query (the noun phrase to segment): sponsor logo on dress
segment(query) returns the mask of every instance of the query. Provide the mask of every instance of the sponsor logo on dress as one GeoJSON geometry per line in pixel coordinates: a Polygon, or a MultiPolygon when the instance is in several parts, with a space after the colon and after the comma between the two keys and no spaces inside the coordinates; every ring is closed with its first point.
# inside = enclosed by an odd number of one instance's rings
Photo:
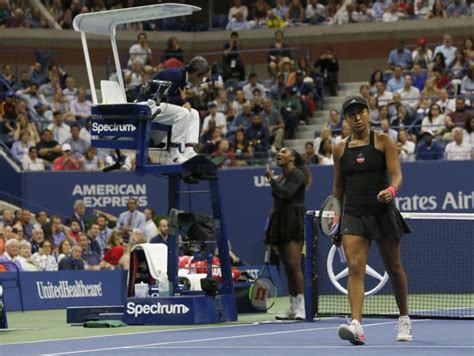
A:
{"type": "Polygon", "coordinates": [[[365,158],[363,154],[361,153],[359,153],[356,158],[356,162],[359,164],[363,164],[365,162],[365,158]]]}

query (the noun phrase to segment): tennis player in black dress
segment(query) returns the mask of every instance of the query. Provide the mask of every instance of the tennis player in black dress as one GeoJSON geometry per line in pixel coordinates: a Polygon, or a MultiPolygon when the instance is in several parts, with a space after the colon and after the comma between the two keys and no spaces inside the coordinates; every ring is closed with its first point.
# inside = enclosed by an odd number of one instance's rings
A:
{"type": "Polygon", "coordinates": [[[371,131],[369,123],[369,108],[364,98],[360,96],[347,97],[341,111],[351,130],[351,135],[336,146],[334,154],[334,171],[333,194],[343,202],[343,215],[341,226],[342,243],[349,268],[348,289],[352,320],[349,325],[340,325],[338,332],[340,337],[357,345],[364,345],[365,337],[361,324],[362,310],[364,298],[364,280],[367,256],[372,239],[376,241],[380,255],[388,272],[400,314],[397,330],[397,341],[412,341],[411,322],[408,315],[407,278],[401,263],[400,252],[400,239],[404,233],[410,232],[409,226],[405,223],[393,201],[402,183],[402,174],[397,149],[392,139],[387,134],[371,131]]]}
{"type": "Polygon", "coordinates": [[[287,312],[275,318],[279,319],[293,319],[304,320],[305,316],[304,299],[304,281],[301,266],[301,258],[304,239],[304,217],[306,210],[304,206],[305,191],[311,181],[311,175],[305,164],[304,160],[298,152],[289,148],[282,148],[277,155],[276,163],[282,170],[282,174],[275,180],[273,170],[268,166],[264,174],[270,183],[274,200],[266,232],[266,243],[276,247],[283,263],[287,275],[290,298],[290,307],[287,312]]]}

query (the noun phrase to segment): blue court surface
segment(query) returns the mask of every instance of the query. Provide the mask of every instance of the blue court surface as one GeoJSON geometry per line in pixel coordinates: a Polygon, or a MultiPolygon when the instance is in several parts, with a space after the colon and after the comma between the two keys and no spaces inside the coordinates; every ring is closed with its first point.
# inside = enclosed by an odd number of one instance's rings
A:
{"type": "Polygon", "coordinates": [[[0,346],[0,355],[72,355],[76,354],[113,355],[234,355],[354,355],[394,355],[474,355],[474,320],[413,320],[414,341],[403,343],[395,341],[396,331],[396,319],[365,319],[363,324],[367,340],[366,346],[353,346],[337,337],[337,327],[346,320],[342,318],[328,318],[312,323],[275,323],[241,324],[195,328],[162,330],[118,335],[98,336],[60,340],[5,344],[0,346]]]}

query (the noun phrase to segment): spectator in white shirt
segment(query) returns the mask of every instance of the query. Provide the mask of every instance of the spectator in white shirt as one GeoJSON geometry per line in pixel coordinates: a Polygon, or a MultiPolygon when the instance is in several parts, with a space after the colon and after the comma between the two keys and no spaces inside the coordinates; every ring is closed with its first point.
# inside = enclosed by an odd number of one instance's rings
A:
{"type": "Polygon", "coordinates": [[[385,90],[385,84],[381,81],[375,83],[376,91],[375,97],[377,98],[378,106],[388,105],[392,100],[394,95],[390,92],[385,90]]]}
{"type": "Polygon", "coordinates": [[[32,259],[31,256],[31,245],[28,241],[24,240],[23,240],[19,242],[18,247],[19,253],[16,259],[21,264],[22,268],[23,271],[28,272],[35,272],[39,271],[38,267],[32,259]]]}
{"type": "Polygon", "coordinates": [[[53,134],[53,139],[59,143],[59,144],[63,144],[65,141],[71,137],[70,128],[67,124],[64,123],[64,117],[62,113],[60,112],[56,112],[54,113],[53,114],[53,118],[54,122],[48,126],[48,128],[53,134]]]}
{"type": "Polygon", "coordinates": [[[230,22],[235,20],[237,12],[238,13],[242,13],[243,15],[243,20],[247,22],[248,16],[248,10],[247,6],[243,5],[241,0],[234,0],[234,6],[229,9],[228,17],[228,21],[230,22]]]}
{"type": "Polygon", "coordinates": [[[390,6],[384,13],[382,17],[382,21],[385,22],[396,22],[403,18],[405,18],[405,14],[403,12],[399,11],[399,6],[398,2],[393,2],[390,6]]]}
{"type": "Polygon", "coordinates": [[[326,7],[322,4],[320,4],[318,0],[309,0],[306,9],[305,13],[306,19],[307,20],[311,23],[317,23],[324,22],[326,19],[326,7]]]}
{"type": "Polygon", "coordinates": [[[444,55],[446,67],[447,65],[448,67],[455,58],[455,54],[457,49],[455,46],[452,46],[452,36],[446,33],[443,37],[443,44],[436,47],[434,52],[434,56],[436,56],[436,54],[440,52],[444,55]]]}
{"type": "Polygon", "coordinates": [[[408,138],[407,134],[405,130],[399,130],[398,135],[398,141],[396,142],[397,148],[399,153],[400,161],[408,161],[410,162],[415,161],[415,150],[416,146],[414,142],[408,140],[408,138]]]}
{"type": "Polygon", "coordinates": [[[215,121],[216,127],[220,127],[222,131],[222,134],[225,135],[227,131],[227,123],[225,115],[217,111],[217,106],[214,102],[210,102],[208,105],[209,115],[205,117],[203,122],[201,134],[204,134],[208,129],[209,125],[211,121],[215,121]]]}
{"type": "Polygon", "coordinates": [[[456,109],[455,99],[449,99],[449,95],[447,90],[445,88],[441,88],[439,92],[439,100],[435,102],[440,106],[443,113],[448,114],[455,111],[456,109]]]}
{"type": "Polygon", "coordinates": [[[411,75],[405,75],[405,82],[403,88],[397,91],[401,97],[403,105],[404,105],[410,108],[412,112],[416,111],[419,105],[420,97],[420,93],[419,89],[413,86],[412,83],[413,83],[411,75]]]}
{"type": "Polygon", "coordinates": [[[132,63],[131,68],[130,70],[125,70],[124,75],[124,82],[126,90],[133,90],[139,86],[141,86],[143,82],[143,65],[139,59],[135,58],[132,63]]]}
{"type": "Polygon", "coordinates": [[[431,104],[428,114],[422,121],[421,128],[421,132],[431,131],[434,135],[435,138],[439,139],[443,136],[446,131],[446,117],[441,112],[441,108],[436,104],[431,104]]]}
{"type": "Polygon", "coordinates": [[[244,86],[243,89],[244,95],[246,100],[252,100],[254,96],[253,93],[254,89],[259,89],[261,93],[262,98],[266,96],[266,92],[265,87],[261,84],[257,82],[258,78],[256,73],[251,73],[248,78],[249,83],[244,86]]]}
{"type": "Polygon", "coordinates": [[[146,33],[138,33],[137,40],[139,42],[132,45],[129,50],[129,57],[128,66],[131,67],[136,58],[143,66],[150,63],[152,59],[152,52],[149,46],[146,33]]]}
{"type": "Polygon", "coordinates": [[[28,155],[23,156],[22,165],[23,170],[28,171],[44,171],[45,167],[43,159],[39,158],[38,157],[38,149],[34,146],[33,146],[29,148],[29,150],[28,155]]]}
{"type": "Polygon", "coordinates": [[[445,158],[448,160],[471,160],[471,144],[463,142],[463,131],[461,127],[457,127],[453,129],[454,141],[448,144],[445,149],[445,158]]]}
{"type": "Polygon", "coordinates": [[[373,10],[367,7],[367,4],[363,3],[361,3],[358,7],[358,11],[356,11],[352,12],[351,16],[353,21],[359,23],[367,22],[371,22],[375,20],[375,14],[373,10]]]}
{"type": "Polygon", "coordinates": [[[66,88],[64,89],[63,90],[63,95],[64,99],[71,103],[77,98],[77,93],[78,89],[75,86],[75,81],[73,77],[67,77],[65,81],[66,88]]]}
{"type": "Polygon", "coordinates": [[[40,271],[58,271],[58,265],[56,260],[52,254],[52,245],[49,240],[45,240],[40,243],[38,252],[34,253],[31,258],[38,267],[40,271]]]}
{"type": "Polygon", "coordinates": [[[425,38],[421,37],[418,41],[419,48],[418,46],[412,53],[413,64],[418,64],[424,69],[428,69],[430,66],[433,60],[433,54],[431,50],[426,45],[427,43],[425,38]]]}
{"type": "Polygon", "coordinates": [[[146,208],[144,211],[146,222],[145,221],[145,226],[144,235],[146,242],[150,242],[150,240],[154,237],[158,235],[158,229],[154,221],[154,217],[155,215],[154,210],[150,208],[146,208]]]}
{"type": "Polygon", "coordinates": [[[85,88],[79,88],[77,92],[77,99],[71,103],[71,111],[76,118],[81,119],[86,119],[90,117],[91,117],[91,112],[92,102],[86,99],[86,93],[85,88]]]}

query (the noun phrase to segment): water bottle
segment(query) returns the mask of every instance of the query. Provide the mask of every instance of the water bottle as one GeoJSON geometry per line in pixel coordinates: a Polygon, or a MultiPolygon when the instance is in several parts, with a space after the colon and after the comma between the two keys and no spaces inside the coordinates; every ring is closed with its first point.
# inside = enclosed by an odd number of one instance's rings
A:
{"type": "Polygon", "coordinates": [[[170,296],[169,282],[166,273],[161,273],[159,277],[159,287],[158,285],[159,295],[161,297],[165,297],[170,296]]]}

